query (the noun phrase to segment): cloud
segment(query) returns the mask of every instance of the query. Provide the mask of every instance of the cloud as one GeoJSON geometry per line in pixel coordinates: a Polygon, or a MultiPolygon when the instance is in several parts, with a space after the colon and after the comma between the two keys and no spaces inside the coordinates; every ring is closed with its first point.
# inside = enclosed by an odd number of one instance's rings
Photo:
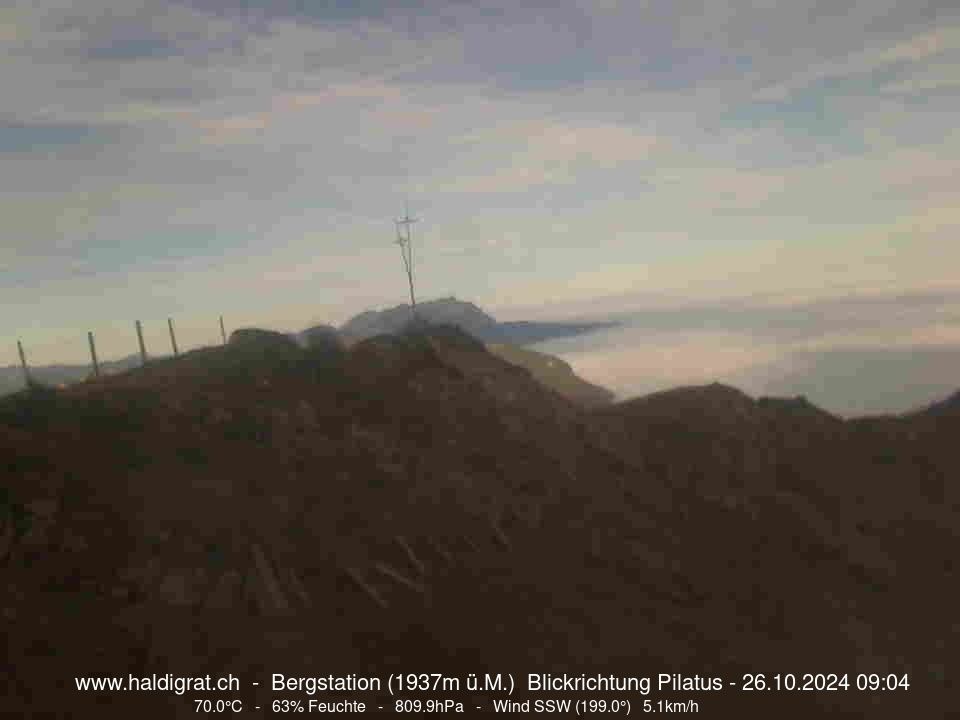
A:
{"type": "MultiPolygon", "coordinates": [[[[605,123],[594,125],[540,121],[525,121],[472,133],[461,139],[478,163],[492,166],[484,172],[466,172],[447,187],[457,192],[488,194],[519,192],[550,184],[576,182],[581,174],[632,164],[646,159],[658,148],[660,141],[654,136],[627,126],[605,123]],[[492,148],[496,148],[495,164],[489,161],[492,148]]],[[[447,184],[441,180],[438,185],[447,184]]]]}
{"type": "Polygon", "coordinates": [[[813,66],[786,80],[761,89],[754,96],[756,100],[773,101],[782,100],[797,91],[828,80],[866,76],[879,70],[900,65],[912,65],[925,62],[946,53],[960,49],[960,27],[943,27],[923,31],[888,47],[881,46],[851,53],[839,59],[833,59],[813,66]]]}
{"type": "MultiPolygon", "coordinates": [[[[389,270],[369,269],[389,247],[390,219],[409,195],[421,224],[423,292],[467,294],[496,305],[628,292],[640,285],[679,296],[748,292],[828,292],[830,287],[924,286],[945,280],[954,246],[958,137],[951,125],[960,105],[949,92],[960,24],[950,4],[863,0],[836,11],[824,3],[712,3],[696,14],[665,0],[637,3],[469,4],[439,1],[429,7],[279,2],[256,9],[239,2],[67,2],[15,3],[0,12],[1,83],[7,89],[0,115],[0,146],[6,147],[1,208],[8,231],[0,298],[6,302],[31,282],[45,309],[38,316],[102,311],[102,306],[77,296],[95,287],[70,274],[77,261],[92,262],[118,314],[154,306],[128,289],[126,278],[136,273],[165,289],[156,301],[205,305],[205,288],[221,287],[223,300],[252,313],[253,299],[274,298],[282,307],[340,302],[341,284],[312,282],[331,263],[353,282],[351,303],[390,300],[389,270]]],[[[0,308],[0,327],[11,329],[22,321],[17,314],[0,308]]]]}
{"type": "Polygon", "coordinates": [[[881,92],[888,95],[924,96],[932,93],[953,92],[960,88],[960,77],[957,72],[957,61],[955,57],[953,60],[934,63],[929,64],[912,72],[903,79],[893,82],[882,87],[881,92]]]}

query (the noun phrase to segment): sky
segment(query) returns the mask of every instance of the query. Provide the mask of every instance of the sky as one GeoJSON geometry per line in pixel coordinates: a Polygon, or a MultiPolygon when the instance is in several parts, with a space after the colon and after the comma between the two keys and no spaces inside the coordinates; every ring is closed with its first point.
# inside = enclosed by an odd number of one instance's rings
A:
{"type": "Polygon", "coordinates": [[[885,347],[889,340],[923,335],[924,347],[956,345],[955,323],[925,320],[916,300],[935,295],[956,310],[960,257],[960,7],[952,0],[777,1],[557,0],[548,3],[192,0],[165,3],[158,0],[15,0],[0,7],[0,217],[4,218],[0,254],[0,365],[17,363],[15,338],[21,338],[34,364],[86,359],[86,331],[94,331],[103,358],[135,353],[134,320],[143,320],[150,347],[166,346],[166,318],[175,318],[182,348],[215,342],[221,313],[228,324],[293,330],[317,323],[338,323],[363,310],[404,302],[406,288],[392,223],[407,202],[419,220],[414,232],[418,295],[469,299],[502,318],[563,317],[653,308],[737,307],[748,304],[761,326],[769,308],[830,308],[848,298],[866,298],[884,308],[879,320],[912,314],[912,326],[821,328],[835,348],[885,347]]]}

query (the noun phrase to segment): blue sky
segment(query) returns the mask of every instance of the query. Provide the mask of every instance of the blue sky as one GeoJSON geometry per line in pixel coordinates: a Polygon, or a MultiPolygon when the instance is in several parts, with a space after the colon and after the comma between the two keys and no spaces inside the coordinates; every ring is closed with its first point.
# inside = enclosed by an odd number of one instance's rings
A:
{"type": "MultiPolygon", "coordinates": [[[[231,324],[297,329],[314,322],[340,322],[358,311],[404,301],[405,283],[392,239],[392,220],[408,197],[416,215],[420,295],[468,298],[507,317],[629,307],[639,297],[683,303],[735,298],[773,298],[778,303],[863,295],[897,297],[957,288],[960,209],[960,11],[954,2],[925,3],[894,0],[688,3],[567,0],[547,3],[306,2],[38,0],[0,7],[1,88],[0,121],[0,328],[6,338],[22,337],[35,362],[84,360],[87,329],[96,331],[105,357],[134,352],[133,321],[140,318],[161,344],[167,316],[174,316],[187,346],[216,340],[219,313],[231,324]]],[[[0,364],[17,362],[12,341],[0,364]]],[[[939,327],[943,343],[954,342],[950,328],[939,327]]]]}

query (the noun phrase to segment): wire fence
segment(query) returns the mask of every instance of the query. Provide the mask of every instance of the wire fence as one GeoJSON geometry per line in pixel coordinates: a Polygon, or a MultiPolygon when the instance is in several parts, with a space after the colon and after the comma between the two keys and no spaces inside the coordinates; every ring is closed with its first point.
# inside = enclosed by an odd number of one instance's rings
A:
{"type": "MultiPolygon", "coordinates": [[[[185,348],[193,349],[227,343],[227,330],[221,315],[215,327],[215,341],[209,329],[190,325],[181,332],[173,318],[168,318],[162,327],[157,324],[145,325],[137,319],[128,334],[130,352],[106,361],[98,347],[97,333],[89,331],[84,335],[71,335],[54,343],[41,343],[32,346],[21,338],[16,340],[16,360],[19,366],[18,381],[13,378],[13,366],[0,367],[0,395],[39,384],[60,386],[148,364],[152,358],[163,358],[183,354],[185,348]],[[70,362],[64,364],[59,358],[70,358],[70,362]]],[[[120,327],[112,327],[107,332],[112,347],[117,347],[125,336],[120,327]]]]}

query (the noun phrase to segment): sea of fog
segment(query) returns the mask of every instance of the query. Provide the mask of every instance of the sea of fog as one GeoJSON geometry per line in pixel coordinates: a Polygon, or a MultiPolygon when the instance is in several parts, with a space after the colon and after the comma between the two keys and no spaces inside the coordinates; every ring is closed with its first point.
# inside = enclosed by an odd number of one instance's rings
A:
{"type": "Polygon", "coordinates": [[[582,378],[612,389],[620,400],[683,385],[717,382],[733,385],[754,396],[805,396],[813,403],[833,413],[847,417],[915,410],[960,389],[960,293],[940,292],[789,303],[749,300],[636,308],[626,312],[589,313],[589,319],[620,321],[620,326],[570,338],[550,340],[533,347],[566,359],[582,378]]]}

